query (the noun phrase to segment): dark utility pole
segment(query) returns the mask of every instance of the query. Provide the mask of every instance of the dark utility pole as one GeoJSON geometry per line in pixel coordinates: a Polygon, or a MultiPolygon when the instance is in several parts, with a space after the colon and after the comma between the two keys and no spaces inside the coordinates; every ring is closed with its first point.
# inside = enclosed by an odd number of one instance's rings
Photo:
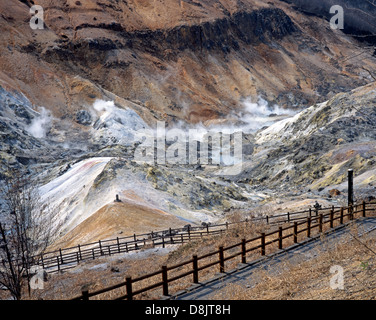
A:
{"type": "Polygon", "coordinates": [[[349,169],[348,172],[348,207],[353,206],[353,169],[349,169]]]}

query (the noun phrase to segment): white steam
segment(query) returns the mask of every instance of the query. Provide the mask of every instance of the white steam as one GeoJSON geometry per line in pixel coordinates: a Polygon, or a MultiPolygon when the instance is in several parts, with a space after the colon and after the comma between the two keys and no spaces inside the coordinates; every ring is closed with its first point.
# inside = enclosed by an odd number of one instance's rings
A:
{"type": "Polygon", "coordinates": [[[102,111],[109,113],[115,109],[115,106],[114,101],[108,101],[100,100],[96,100],[93,105],[93,107],[96,111],[100,112],[104,112],[102,111]]]}
{"type": "Polygon", "coordinates": [[[45,138],[48,131],[51,127],[52,117],[51,113],[46,109],[42,107],[41,106],[41,110],[37,116],[33,119],[31,124],[26,129],[28,132],[36,138],[45,138]]]}
{"type": "Polygon", "coordinates": [[[262,98],[260,96],[257,102],[254,102],[250,99],[248,99],[243,102],[244,108],[241,112],[236,115],[237,119],[242,123],[241,128],[244,133],[253,133],[265,126],[269,126],[274,123],[284,118],[293,116],[297,112],[292,110],[282,108],[278,105],[274,105],[270,106],[268,102],[262,98]]]}
{"type": "Polygon", "coordinates": [[[208,131],[215,132],[221,132],[225,134],[232,134],[240,131],[246,134],[250,133],[254,133],[262,128],[273,124],[284,119],[289,118],[296,114],[297,111],[282,108],[277,105],[270,105],[266,100],[259,96],[257,102],[253,102],[250,98],[243,101],[244,108],[237,112],[232,112],[225,118],[212,121],[208,121],[204,123],[201,122],[194,125],[187,124],[182,121],[180,121],[167,130],[178,128],[185,130],[193,129],[196,135],[195,139],[200,141],[208,131]]]}
{"type": "Polygon", "coordinates": [[[280,115],[292,115],[296,113],[296,112],[288,109],[284,109],[282,108],[277,105],[270,106],[268,102],[264,99],[261,97],[259,97],[257,103],[252,102],[252,100],[248,99],[244,101],[245,108],[245,112],[249,114],[258,115],[256,116],[264,117],[269,116],[273,114],[280,115]]]}
{"type": "MultiPolygon", "coordinates": [[[[233,112],[225,118],[207,121],[204,123],[190,124],[180,121],[169,127],[166,123],[165,133],[167,137],[174,137],[174,130],[178,129],[182,130],[194,140],[199,141],[203,141],[208,133],[219,132],[229,135],[240,131],[244,133],[254,133],[265,126],[269,126],[279,121],[293,116],[297,112],[291,110],[282,108],[277,105],[271,105],[264,99],[260,97],[255,103],[252,99],[247,99],[243,101],[243,109],[237,112],[233,112]]],[[[150,129],[148,126],[134,110],[127,108],[121,108],[115,105],[114,101],[96,100],[93,105],[93,112],[95,112],[97,119],[93,126],[95,133],[95,137],[109,144],[120,144],[127,145],[141,141],[139,137],[148,135],[157,137],[157,129],[150,129]]]]}
{"type": "Polygon", "coordinates": [[[113,101],[96,100],[93,105],[93,109],[94,109],[98,118],[95,122],[93,126],[95,136],[107,144],[119,144],[128,145],[134,142],[134,135],[137,130],[143,129],[148,127],[146,123],[141,118],[134,110],[128,108],[124,109],[116,106],[113,101]]]}

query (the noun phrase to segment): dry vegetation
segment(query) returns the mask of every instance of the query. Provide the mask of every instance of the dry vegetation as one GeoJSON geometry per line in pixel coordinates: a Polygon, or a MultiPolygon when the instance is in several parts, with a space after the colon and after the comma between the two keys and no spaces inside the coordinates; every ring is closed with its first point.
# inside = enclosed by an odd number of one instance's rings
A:
{"type": "MultiPolygon", "coordinates": [[[[333,250],[328,250],[329,246],[323,236],[321,243],[317,248],[317,258],[294,265],[284,264],[283,272],[276,277],[261,270],[253,277],[263,280],[251,286],[246,284],[241,285],[235,284],[229,285],[215,295],[215,299],[346,299],[368,299],[375,298],[376,289],[376,278],[374,274],[376,245],[371,238],[362,238],[360,242],[352,238],[346,244],[337,244],[333,250]],[[345,270],[345,290],[331,290],[329,286],[330,276],[329,270],[332,265],[341,265],[345,270]]],[[[134,278],[160,270],[162,265],[166,265],[170,267],[191,259],[193,255],[201,256],[217,250],[219,246],[227,247],[236,243],[240,243],[242,238],[249,239],[259,236],[261,232],[276,230],[275,226],[248,222],[236,225],[220,235],[207,237],[178,246],[170,246],[166,249],[156,248],[143,249],[140,254],[123,254],[106,257],[83,263],[75,268],[65,272],[50,275],[42,290],[33,290],[31,298],[25,295],[25,299],[70,299],[79,295],[82,289],[87,289],[91,292],[123,282],[128,275],[134,278]]],[[[169,284],[169,294],[173,293],[190,286],[192,282],[192,274],[169,284]]],[[[199,272],[199,282],[212,278],[220,270],[217,264],[199,272]]],[[[91,299],[112,299],[125,294],[125,287],[96,296],[91,299]]],[[[135,299],[158,299],[162,294],[161,287],[138,295],[135,299]]],[[[161,281],[161,274],[154,277],[144,280],[134,285],[133,290],[161,281]]],[[[193,269],[192,264],[188,264],[168,272],[169,278],[193,269]]],[[[237,266],[241,258],[240,256],[225,262],[225,269],[229,270],[237,266]]],[[[247,255],[247,262],[260,257],[260,250],[254,250],[247,255]]],[[[217,254],[199,262],[199,266],[219,259],[217,254]]],[[[272,245],[267,247],[267,254],[277,249],[277,241],[272,245]]],[[[294,242],[291,236],[283,241],[284,247],[288,246],[294,242]]],[[[240,247],[226,251],[225,256],[239,251],[240,247]]],[[[233,215],[233,221],[241,220],[242,216],[233,215]]],[[[7,298],[6,292],[0,292],[0,298],[7,298]]],[[[272,240],[274,236],[269,236],[266,241],[272,240]]],[[[317,227],[312,236],[318,232],[317,227]]],[[[304,232],[299,239],[304,237],[304,232]]]]}
{"type": "Polygon", "coordinates": [[[260,299],[281,300],[338,300],[342,299],[361,300],[376,299],[376,275],[375,271],[376,263],[376,244],[373,238],[369,234],[359,239],[352,237],[351,234],[356,234],[356,230],[351,230],[349,234],[346,242],[336,245],[330,249],[324,238],[317,248],[317,257],[294,265],[288,262],[284,261],[283,271],[277,275],[271,275],[268,271],[262,270],[255,272],[253,278],[262,280],[255,284],[231,284],[226,286],[212,296],[212,299],[237,300],[256,300],[260,299]],[[332,289],[330,285],[331,278],[336,274],[330,272],[330,268],[336,265],[341,266],[344,271],[344,289],[332,289]]]}

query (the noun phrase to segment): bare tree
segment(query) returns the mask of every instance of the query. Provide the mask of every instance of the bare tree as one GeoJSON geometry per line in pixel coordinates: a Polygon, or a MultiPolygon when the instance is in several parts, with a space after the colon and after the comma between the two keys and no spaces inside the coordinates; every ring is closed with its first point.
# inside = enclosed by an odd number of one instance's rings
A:
{"type": "Polygon", "coordinates": [[[12,170],[9,178],[4,181],[3,195],[6,208],[5,223],[0,223],[0,284],[8,290],[14,299],[21,299],[26,281],[29,294],[31,293],[30,282],[32,275],[30,269],[36,263],[35,259],[46,250],[52,238],[52,227],[53,223],[50,219],[52,216],[47,205],[42,204],[38,191],[37,185],[32,183],[26,176],[12,170]]]}

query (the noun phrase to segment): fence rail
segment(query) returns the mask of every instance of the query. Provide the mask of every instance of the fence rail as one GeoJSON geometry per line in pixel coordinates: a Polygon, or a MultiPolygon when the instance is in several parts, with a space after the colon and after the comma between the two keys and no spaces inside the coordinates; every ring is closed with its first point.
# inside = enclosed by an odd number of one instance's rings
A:
{"type": "Polygon", "coordinates": [[[150,247],[164,247],[171,244],[179,244],[203,237],[211,235],[219,234],[227,230],[231,225],[251,222],[258,223],[264,223],[272,225],[281,223],[299,221],[307,217],[318,216],[320,212],[324,212],[340,208],[333,206],[329,208],[311,209],[300,211],[286,213],[248,219],[238,222],[229,222],[218,224],[207,224],[200,226],[192,226],[188,225],[182,228],[169,229],[160,231],[140,234],[125,237],[121,237],[84,244],[66,248],[61,248],[55,251],[47,252],[32,258],[32,265],[38,265],[48,272],[57,272],[75,267],[81,262],[100,257],[110,255],[121,253],[125,253],[150,247]]]}
{"type": "Polygon", "coordinates": [[[344,208],[330,208],[328,213],[318,212],[301,219],[293,221],[291,225],[284,227],[280,226],[275,230],[266,233],[264,232],[259,236],[249,239],[242,239],[241,242],[225,247],[221,246],[216,250],[201,256],[193,255],[192,258],[176,265],[170,266],[164,266],[159,270],[149,274],[134,278],[128,276],[124,282],[99,290],[91,292],[87,290],[83,290],[80,295],[71,300],[87,300],[92,297],[120,288],[125,288],[126,293],[119,296],[115,299],[124,299],[131,300],[137,295],[158,288],[162,288],[162,294],[169,297],[169,284],[177,280],[190,276],[192,276],[192,283],[199,283],[199,277],[201,271],[217,265],[220,273],[225,273],[225,262],[240,257],[241,263],[247,263],[247,254],[259,250],[259,254],[264,257],[267,253],[267,250],[271,251],[272,244],[277,244],[277,249],[282,249],[286,239],[292,238],[294,243],[298,243],[299,239],[310,237],[313,231],[323,232],[323,227],[328,224],[331,229],[341,226],[346,220],[349,221],[353,220],[357,217],[366,217],[367,212],[376,212],[376,208],[375,203],[367,203],[363,202],[362,204],[344,208]],[[157,277],[159,278],[150,285],[135,290],[135,285],[145,279],[149,279],[157,277]],[[189,268],[178,275],[170,276],[172,270],[177,270],[185,266],[189,268]],[[212,257],[218,257],[213,261],[206,261],[212,257]]]}

